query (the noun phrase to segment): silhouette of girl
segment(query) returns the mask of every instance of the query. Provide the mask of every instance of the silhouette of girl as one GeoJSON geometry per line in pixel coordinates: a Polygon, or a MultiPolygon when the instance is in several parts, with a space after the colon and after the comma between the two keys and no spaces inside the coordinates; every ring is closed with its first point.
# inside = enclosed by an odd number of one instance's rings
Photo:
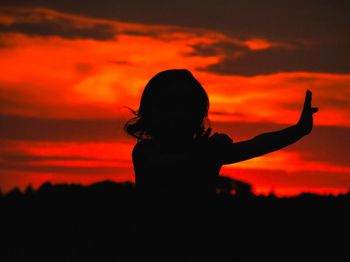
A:
{"type": "Polygon", "coordinates": [[[222,165],[235,163],[263,155],[283,148],[297,141],[311,132],[313,125],[313,114],[319,109],[311,106],[312,92],[307,90],[303,109],[299,121],[295,124],[284,129],[273,132],[261,134],[249,140],[234,143],[228,135],[216,133],[210,136],[211,128],[205,129],[204,124],[207,119],[209,106],[209,99],[203,87],[187,69],[174,69],[160,72],[153,77],[147,84],[143,92],[138,110],[133,112],[136,116],[125,124],[125,131],[139,140],[132,150],[132,157],[135,175],[136,188],[144,192],[177,195],[199,195],[215,193],[216,180],[222,165]]]}

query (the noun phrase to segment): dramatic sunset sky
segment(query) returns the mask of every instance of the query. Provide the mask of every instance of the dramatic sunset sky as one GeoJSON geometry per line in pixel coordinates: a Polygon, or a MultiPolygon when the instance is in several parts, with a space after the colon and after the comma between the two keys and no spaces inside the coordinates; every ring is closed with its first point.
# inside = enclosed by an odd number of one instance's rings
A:
{"type": "Polygon", "coordinates": [[[30,184],[36,188],[46,181],[88,184],[102,180],[133,181],[131,151],[135,141],[122,132],[124,121],[132,116],[125,106],[137,109],[141,93],[148,80],[159,71],[174,68],[188,68],[205,88],[210,98],[210,117],[213,131],[227,133],[235,141],[249,139],[259,134],[284,128],[297,122],[301,111],[306,89],[313,91],[313,105],[321,109],[314,117],[314,130],[310,135],[285,149],[246,161],[223,167],[221,174],[251,183],[256,193],[274,192],[278,195],[294,195],[302,192],[333,193],[347,192],[350,188],[350,21],[348,1],[190,1],[178,0],[173,3],[166,1],[114,1],[110,0],[90,1],[18,1],[0,1],[0,186],[2,193],[17,187],[23,190],[30,184]]]}

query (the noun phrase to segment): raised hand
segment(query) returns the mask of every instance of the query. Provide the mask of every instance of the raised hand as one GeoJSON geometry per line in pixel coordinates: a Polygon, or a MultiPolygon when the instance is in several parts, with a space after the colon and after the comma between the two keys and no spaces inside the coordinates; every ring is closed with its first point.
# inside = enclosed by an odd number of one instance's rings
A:
{"type": "Polygon", "coordinates": [[[313,127],[313,114],[317,112],[319,110],[317,107],[313,107],[311,106],[312,98],[312,92],[309,90],[306,91],[306,92],[304,104],[302,113],[301,114],[300,118],[297,124],[298,127],[301,128],[302,132],[306,135],[310,133],[313,127]]]}
{"type": "Polygon", "coordinates": [[[228,145],[230,145],[233,141],[228,135],[219,133],[216,132],[215,134],[210,137],[209,136],[209,140],[213,143],[213,145],[223,149],[228,145]]]}

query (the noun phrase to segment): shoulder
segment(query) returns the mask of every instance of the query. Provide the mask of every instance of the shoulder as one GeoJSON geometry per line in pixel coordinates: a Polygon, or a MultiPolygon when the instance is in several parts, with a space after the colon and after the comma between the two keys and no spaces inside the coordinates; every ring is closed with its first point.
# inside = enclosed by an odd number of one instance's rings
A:
{"type": "Polygon", "coordinates": [[[233,142],[232,138],[228,135],[223,133],[215,133],[208,139],[209,141],[209,149],[213,158],[217,159],[220,163],[224,163],[226,158],[230,153],[232,148],[233,142]]]}

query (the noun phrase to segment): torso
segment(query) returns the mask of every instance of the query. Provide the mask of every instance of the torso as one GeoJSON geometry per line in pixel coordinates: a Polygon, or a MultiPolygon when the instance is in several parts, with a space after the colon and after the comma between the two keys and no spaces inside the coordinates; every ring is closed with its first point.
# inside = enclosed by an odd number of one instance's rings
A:
{"type": "Polygon", "coordinates": [[[140,190],[151,192],[164,192],[172,194],[209,194],[215,192],[215,187],[216,179],[222,166],[217,160],[210,144],[203,144],[199,147],[196,143],[181,146],[167,147],[157,144],[151,141],[144,141],[138,143],[135,147],[135,152],[133,156],[134,167],[135,171],[136,185],[140,190]]]}

